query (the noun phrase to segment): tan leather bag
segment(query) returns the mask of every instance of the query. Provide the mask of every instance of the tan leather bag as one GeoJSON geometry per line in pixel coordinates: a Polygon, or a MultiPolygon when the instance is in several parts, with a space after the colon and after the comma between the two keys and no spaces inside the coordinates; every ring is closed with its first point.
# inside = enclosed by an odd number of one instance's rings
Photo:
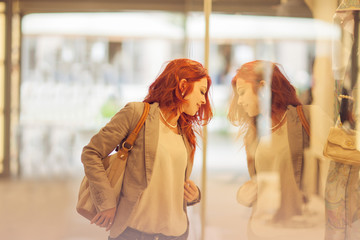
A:
{"type": "MultiPolygon", "coordinates": [[[[149,103],[145,103],[144,110],[142,115],[134,130],[122,144],[121,148],[119,149],[117,153],[108,156],[102,160],[105,169],[109,180],[111,185],[114,189],[116,194],[116,199],[118,203],[122,186],[124,171],[126,166],[128,155],[132,148],[137,136],[145,121],[147,117],[150,108],[149,103]]],[[[82,181],[80,187],[76,209],[79,214],[90,220],[97,214],[98,210],[95,205],[94,205],[90,194],[88,178],[85,176],[82,181]]]]}
{"type": "Polygon", "coordinates": [[[360,166],[360,152],[356,146],[356,132],[352,130],[346,130],[342,128],[338,127],[331,127],[323,152],[324,156],[325,156],[336,162],[351,165],[360,166]]]}

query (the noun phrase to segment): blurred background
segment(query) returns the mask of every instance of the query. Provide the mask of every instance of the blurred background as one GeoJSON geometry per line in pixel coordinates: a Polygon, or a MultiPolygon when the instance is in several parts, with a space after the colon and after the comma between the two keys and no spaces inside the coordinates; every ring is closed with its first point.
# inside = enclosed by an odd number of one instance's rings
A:
{"type": "MultiPolygon", "coordinates": [[[[333,23],[333,15],[340,1],[332,0],[141,0],[134,1],[121,0],[60,0],[0,0],[0,131],[0,232],[3,239],[23,239],[82,240],[107,239],[107,232],[92,225],[75,212],[78,188],[84,173],[80,158],[82,148],[99,129],[122,107],[129,101],[142,101],[150,84],[168,60],[185,57],[206,63],[214,85],[210,92],[215,116],[205,130],[205,140],[200,142],[195,158],[195,165],[192,178],[202,189],[203,203],[189,209],[191,226],[189,239],[246,239],[246,225],[251,210],[236,203],[236,192],[240,185],[248,179],[245,155],[241,139],[236,139],[237,129],[229,124],[226,117],[231,90],[230,82],[237,68],[243,63],[257,59],[270,60],[281,64],[304,104],[314,104],[319,106],[332,118],[334,114],[334,84],[331,67],[332,41],[340,39],[340,30],[333,23]]],[[[312,156],[320,166],[322,158],[313,152],[312,156]]],[[[320,174],[324,179],[326,169],[320,169],[320,174]]]]}

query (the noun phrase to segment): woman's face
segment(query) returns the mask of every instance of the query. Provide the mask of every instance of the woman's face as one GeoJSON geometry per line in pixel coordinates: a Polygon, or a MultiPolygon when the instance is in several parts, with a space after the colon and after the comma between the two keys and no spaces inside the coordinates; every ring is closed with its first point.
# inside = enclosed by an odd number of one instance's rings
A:
{"type": "Polygon", "coordinates": [[[237,78],[236,83],[236,90],[239,96],[238,99],[237,103],[242,106],[244,110],[249,116],[249,117],[253,117],[258,115],[260,111],[259,110],[259,100],[257,95],[253,90],[252,84],[248,82],[241,78],[237,78]]]}
{"type": "Polygon", "coordinates": [[[208,87],[207,80],[206,76],[198,81],[194,82],[193,91],[185,96],[184,99],[188,101],[184,103],[182,108],[183,112],[189,115],[193,116],[197,113],[201,106],[201,105],[206,103],[206,100],[205,95],[207,91],[208,87]]]}

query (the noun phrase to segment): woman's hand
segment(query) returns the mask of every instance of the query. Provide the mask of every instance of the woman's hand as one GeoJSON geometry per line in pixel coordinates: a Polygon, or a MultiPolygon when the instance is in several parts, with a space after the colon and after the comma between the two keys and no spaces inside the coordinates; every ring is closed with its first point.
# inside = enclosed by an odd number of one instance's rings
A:
{"type": "Polygon", "coordinates": [[[187,180],[184,184],[184,198],[187,202],[191,202],[190,203],[199,198],[199,191],[197,187],[193,181],[189,180],[187,180]]]}
{"type": "Polygon", "coordinates": [[[237,193],[237,202],[241,204],[250,208],[257,199],[257,191],[258,191],[257,187],[257,183],[255,179],[251,179],[243,184],[238,190],[237,193]]]}
{"type": "Polygon", "coordinates": [[[101,227],[106,228],[106,231],[110,230],[111,227],[114,220],[116,210],[115,206],[114,208],[109,209],[98,213],[97,214],[91,221],[91,224],[95,223],[97,226],[101,227]]]}

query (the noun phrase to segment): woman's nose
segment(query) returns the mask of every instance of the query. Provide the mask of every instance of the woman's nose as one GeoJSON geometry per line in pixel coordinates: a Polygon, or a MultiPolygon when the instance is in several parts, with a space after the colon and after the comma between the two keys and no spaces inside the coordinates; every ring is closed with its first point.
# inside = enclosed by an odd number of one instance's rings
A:
{"type": "Polygon", "coordinates": [[[240,106],[242,103],[242,99],[240,95],[238,98],[237,104],[238,103],[240,106]]]}

